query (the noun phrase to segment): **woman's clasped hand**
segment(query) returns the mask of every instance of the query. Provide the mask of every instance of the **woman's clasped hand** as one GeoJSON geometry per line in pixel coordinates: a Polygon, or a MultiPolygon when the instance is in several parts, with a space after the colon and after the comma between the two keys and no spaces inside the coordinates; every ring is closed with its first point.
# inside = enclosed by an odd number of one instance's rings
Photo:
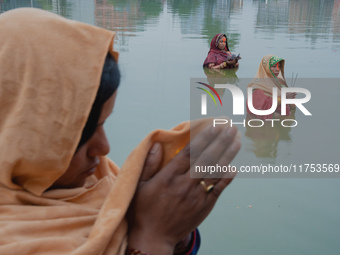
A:
{"type": "Polygon", "coordinates": [[[162,160],[162,146],[158,143],[154,144],[146,160],[143,172],[134,198],[130,208],[129,220],[132,222],[129,233],[129,245],[155,254],[172,254],[174,246],[197,227],[209,214],[219,196],[232,180],[237,173],[228,172],[221,178],[209,178],[208,173],[206,178],[190,178],[190,171],[195,171],[195,166],[229,165],[241,147],[237,127],[209,126],[200,133],[166,165],[162,169],[158,170],[162,160]],[[201,180],[208,186],[212,185],[212,189],[206,190],[201,180]]]}

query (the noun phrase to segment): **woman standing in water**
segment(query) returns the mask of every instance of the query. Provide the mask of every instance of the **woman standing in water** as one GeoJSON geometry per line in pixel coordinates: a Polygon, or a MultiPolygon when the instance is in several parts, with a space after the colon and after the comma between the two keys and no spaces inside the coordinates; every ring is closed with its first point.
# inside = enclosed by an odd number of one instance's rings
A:
{"type": "Polygon", "coordinates": [[[206,58],[204,62],[203,67],[206,67],[214,69],[220,69],[227,68],[229,69],[238,67],[239,65],[238,60],[241,58],[238,56],[236,56],[230,52],[228,45],[227,38],[228,37],[224,34],[219,33],[214,36],[210,44],[210,49],[206,58]]]}
{"type": "MultiPolygon", "coordinates": [[[[254,108],[258,110],[266,110],[271,109],[272,105],[273,97],[273,93],[272,95],[273,88],[277,88],[278,94],[277,100],[278,104],[273,114],[262,116],[256,116],[259,118],[268,119],[272,118],[276,116],[281,116],[281,88],[288,87],[285,78],[284,74],[284,70],[285,60],[281,58],[274,55],[265,55],[262,59],[257,72],[251,83],[247,86],[253,88],[252,99],[252,103],[254,108]]],[[[287,116],[291,114],[291,108],[288,104],[286,107],[286,114],[287,116]]],[[[288,92],[286,96],[288,98],[295,98],[296,93],[292,93],[288,92]]],[[[247,99],[247,112],[252,114],[249,108],[247,99]]]]}

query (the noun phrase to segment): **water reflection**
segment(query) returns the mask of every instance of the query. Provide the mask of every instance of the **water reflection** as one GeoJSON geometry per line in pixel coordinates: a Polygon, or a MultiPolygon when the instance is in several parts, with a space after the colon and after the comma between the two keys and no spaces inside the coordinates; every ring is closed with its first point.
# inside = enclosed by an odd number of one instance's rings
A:
{"type": "Polygon", "coordinates": [[[313,1],[305,0],[289,0],[284,1],[253,1],[258,3],[258,9],[255,29],[263,31],[271,35],[278,33],[284,33],[291,34],[290,38],[293,38],[302,34],[310,41],[312,45],[315,45],[318,40],[328,39],[331,35],[335,41],[339,39],[339,2],[335,0],[328,1],[322,0],[313,1]]]}
{"type": "Polygon", "coordinates": [[[43,9],[60,15],[67,18],[76,20],[91,24],[94,24],[94,12],[93,14],[94,6],[92,0],[73,1],[63,0],[29,0],[31,1],[23,0],[5,0],[0,2],[0,13],[14,8],[31,7],[43,9]]]}
{"type": "Polygon", "coordinates": [[[163,9],[163,1],[158,0],[148,1],[142,1],[106,0],[95,0],[95,7],[96,25],[102,27],[120,32],[122,32],[127,36],[131,35],[131,32],[144,31],[145,29],[145,23],[146,25],[150,19],[156,21],[163,9]]]}
{"type": "MultiPolygon", "coordinates": [[[[206,39],[208,45],[211,38],[217,33],[222,32],[227,34],[230,48],[235,48],[239,43],[241,38],[240,34],[231,21],[243,14],[244,0],[192,0],[186,1],[170,0],[166,1],[160,0],[150,0],[146,1],[136,0],[125,1],[121,0],[84,0],[80,1],[62,0],[0,0],[0,12],[20,7],[34,7],[44,9],[61,15],[65,17],[78,20],[116,31],[124,37],[134,36],[138,31],[144,31],[149,24],[157,25],[160,15],[164,12],[171,14],[172,18],[178,20],[182,35],[186,38],[193,38],[202,37],[206,39]]],[[[269,35],[280,33],[290,34],[290,38],[294,38],[303,34],[314,46],[318,40],[332,39],[335,43],[340,41],[340,3],[336,0],[285,0],[279,1],[253,0],[253,5],[257,10],[255,25],[255,33],[264,32],[269,35]]],[[[119,43],[127,46],[127,38],[122,38],[119,43]]]]}
{"type": "Polygon", "coordinates": [[[332,25],[333,41],[339,42],[340,40],[340,1],[334,1],[333,9],[332,14],[332,25]]]}
{"type": "Polygon", "coordinates": [[[3,12],[12,9],[20,7],[34,7],[39,8],[46,9],[44,8],[43,7],[43,3],[42,5],[41,1],[36,1],[30,0],[32,1],[18,0],[0,0],[0,12],[3,12]]]}
{"type": "Polygon", "coordinates": [[[285,0],[286,1],[255,1],[253,2],[258,2],[258,9],[255,28],[258,29],[265,29],[266,32],[270,32],[274,33],[278,30],[277,29],[282,27],[283,28],[287,26],[289,14],[289,1],[285,0]]]}
{"type": "Polygon", "coordinates": [[[245,136],[251,139],[252,143],[250,148],[247,148],[254,153],[256,157],[261,158],[276,158],[278,155],[278,146],[280,141],[290,142],[292,139],[290,135],[291,127],[286,126],[293,126],[294,122],[288,120],[295,120],[295,110],[292,110],[290,116],[281,116],[280,118],[276,118],[280,121],[271,122],[273,121],[265,121],[261,122],[257,117],[253,115],[248,113],[246,121],[248,124],[250,120],[250,122],[253,127],[246,125],[246,129],[245,136]],[[284,122],[285,127],[280,123],[286,119],[287,121],[284,122]],[[255,127],[263,125],[262,127],[255,127]]]}
{"type": "Polygon", "coordinates": [[[181,28],[183,34],[189,37],[193,35],[201,35],[205,38],[208,45],[210,44],[210,40],[214,37],[214,35],[221,32],[226,34],[228,38],[229,47],[234,48],[238,44],[240,39],[240,35],[238,31],[233,28],[230,21],[233,14],[239,13],[243,5],[243,1],[239,0],[229,0],[225,1],[217,0],[208,0],[206,1],[187,1],[184,3],[191,2],[196,2],[196,5],[190,5],[195,7],[198,10],[194,13],[193,10],[187,11],[188,15],[184,15],[178,10],[179,8],[174,7],[176,2],[182,2],[180,1],[170,1],[169,3],[174,13],[178,13],[181,20],[181,28]]]}
{"type": "Polygon", "coordinates": [[[145,31],[147,24],[157,25],[159,16],[163,9],[163,1],[157,0],[143,1],[105,0],[95,0],[95,25],[118,32],[118,38],[117,45],[126,47],[119,47],[120,51],[128,51],[129,38],[135,36],[137,32],[145,31]]]}
{"type": "MultiPolygon", "coordinates": [[[[167,12],[172,15],[173,20],[179,19],[179,24],[182,35],[186,38],[195,38],[203,36],[208,41],[218,32],[225,31],[229,39],[229,45],[232,49],[240,41],[240,34],[230,26],[230,19],[232,14],[238,13],[242,10],[243,0],[230,0],[226,1],[216,0],[212,0],[204,1],[200,0],[182,1],[170,0],[166,2],[167,12]]],[[[158,25],[158,19],[165,8],[164,1],[130,1],[108,0],[97,0],[95,3],[95,22],[98,26],[117,31],[127,37],[135,35],[136,32],[144,31],[145,25],[149,24],[154,25],[158,25]]],[[[127,45],[127,41],[120,41],[120,45],[127,45]]]]}
{"type": "MultiPolygon", "coordinates": [[[[238,68],[234,69],[219,69],[203,68],[209,84],[211,86],[212,86],[214,89],[216,84],[232,84],[237,85],[238,78],[236,74],[238,68]]],[[[216,88],[217,93],[222,97],[225,91],[225,88],[216,88]]]]}

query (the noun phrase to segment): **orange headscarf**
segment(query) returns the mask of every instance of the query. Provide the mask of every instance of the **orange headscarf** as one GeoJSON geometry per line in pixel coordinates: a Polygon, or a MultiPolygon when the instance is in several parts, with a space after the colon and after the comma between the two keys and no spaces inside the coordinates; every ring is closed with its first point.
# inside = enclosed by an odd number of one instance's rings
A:
{"type": "MultiPolygon", "coordinates": [[[[124,254],[127,243],[127,225],[125,215],[135,191],[147,153],[155,141],[161,142],[165,152],[163,163],[167,163],[190,139],[189,123],[181,124],[171,131],[155,130],[131,153],[121,170],[106,157],[102,157],[95,174],[88,179],[83,188],[47,190],[51,185],[65,172],[74,154],[97,92],[105,57],[109,51],[117,61],[119,54],[113,51],[113,32],[64,18],[46,11],[30,8],[21,8],[0,15],[0,164],[0,254],[82,254],[124,254]]],[[[200,129],[208,123],[200,121],[196,127],[200,129]]]]}
{"type": "Polygon", "coordinates": [[[254,89],[259,89],[263,90],[266,95],[272,96],[272,88],[274,87],[278,88],[278,92],[280,95],[281,87],[283,86],[287,87],[287,86],[284,75],[284,68],[285,60],[274,55],[267,55],[263,57],[256,74],[252,81],[248,86],[248,87],[252,87],[254,89]],[[276,63],[280,63],[281,77],[276,77],[270,69],[273,65],[278,64],[276,63]]]}

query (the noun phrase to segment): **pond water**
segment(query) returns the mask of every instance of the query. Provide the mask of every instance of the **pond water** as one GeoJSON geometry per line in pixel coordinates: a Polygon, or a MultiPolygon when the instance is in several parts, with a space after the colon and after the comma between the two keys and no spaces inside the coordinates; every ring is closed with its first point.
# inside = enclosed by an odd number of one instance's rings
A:
{"type": "MultiPolygon", "coordinates": [[[[299,76],[294,87],[304,87],[311,91],[312,99],[306,106],[314,116],[306,117],[298,109],[295,116],[299,126],[289,129],[270,129],[259,134],[254,134],[239,126],[242,137],[242,148],[235,161],[239,165],[310,163],[339,163],[339,149],[340,139],[338,133],[340,122],[338,116],[340,89],[339,85],[340,35],[340,1],[334,0],[237,0],[137,1],[94,0],[0,1],[0,12],[19,7],[32,7],[41,8],[74,19],[117,31],[116,49],[120,52],[120,66],[122,78],[114,114],[107,122],[106,127],[112,148],[109,156],[121,165],[134,147],[151,131],[157,128],[169,129],[179,123],[190,119],[190,78],[208,79],[210,75],[201,67],[209,49],[210,41],[216,33],[227,33],[229,46],[232,52],[241,54],[240,67],[236,72],[228,71],[224,77],[230,77],[245,93],[246,85],[243,80],[254,77],[263,55],[274,54],[286,59],[285,70],[286,78],[299,76]]],[[[201,254],[339,254],[340,246],[340,179],[324,175],[319,179],[309,175],[296,178],[236,178],[221,196],[213,212],[200,227],[202,238],[201,254]]],[[[227,100],[228,96],[226,91],[222,97],[227,100]]]]}

